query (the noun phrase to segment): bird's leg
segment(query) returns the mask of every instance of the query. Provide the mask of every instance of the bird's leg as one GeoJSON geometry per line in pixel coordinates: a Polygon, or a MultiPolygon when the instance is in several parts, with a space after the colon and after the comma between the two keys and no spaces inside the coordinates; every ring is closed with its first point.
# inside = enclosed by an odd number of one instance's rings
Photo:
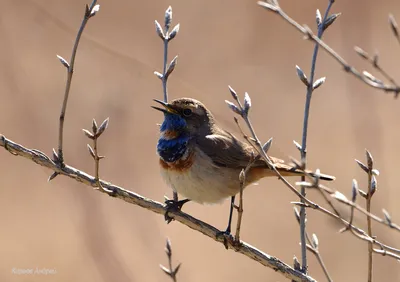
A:
{"type": "Polygon", "coordinates": [[[228,225],[225,231],[219,231],[217,234],[217,238],[221,236],[225,237],[224,238],[224,245],[227,250],[228,248],[228,241],[227,236],[230,237],[231,237],[231,225],[233,213],[234,204],[235,200],[235,196],[232,196],[231,198],[230,207],[230,211],[229,216],[228,225]]]}
{"type": "Polygon", "coordinates": [[[235,196],[232,196],[231,198],[230,211],[229,216],[228,225],[225,231],[225,234],[230,235],[231,231],[231,226],[233,211],[235,199],[235,196]]]}
{"type": "Polygon", "coordinates": [[[164,216],[165,218],[165,222],[166,220],[168,224],[169,223],[173,220],[169,215],[168,217],[168,212],[173,211],[180,211],[183,205],[191,200],[189,199],[186,199],[182,200],[178,200],[180,201],[172,200],[167,200],[165,201],[166,207],[166,211],[164,216]]]}

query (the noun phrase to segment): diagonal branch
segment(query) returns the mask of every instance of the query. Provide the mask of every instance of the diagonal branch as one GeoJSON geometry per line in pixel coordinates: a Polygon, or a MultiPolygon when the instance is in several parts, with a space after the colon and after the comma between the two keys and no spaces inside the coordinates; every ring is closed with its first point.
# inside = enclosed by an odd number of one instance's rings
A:
{"type": "MultiPolygon", "coordinates": [[[[267,254],[244,242],[237,243],[231,236],[220,236],[221,231],[209,224],[195,218],[181,211],[168,211],[170,217],[192,229],[197,231],[214,240],[223,244],[226,243],[228,248],[240,253],[257,262],[278,272],[287,278],[296,281],[304,281],[311,282],[315,281],[313,278],[298,271],[277,258],[267,254]]],[[[92,187],[97,187],[97,182],[96,178],[67,164],[62,168],[58,166],[45,154],[35,149],[29,149],[8,139],[3,135],[0,134],[0,146],[3,147],[12,154],[16,156],[21,156],[28,159],[40,165],[48,168],[60,174],[74,179],[79,182],[92,187]]],[[[100,179],[101,186],[106,190],[113,191],[112,196],[120,199],[128,203],[136,205],[156,213],[164,216],[167,211],[163,204],[130,191],[118,186],[112,184],[100,179]]],[[[105,190],[97,189],[96,191],[107,193],[105,190]]]]}
{"type": "Polygon", "coordinates": [[[278,5],[269,3],[269,1],[258,1],[257,3],[261,6],[268,10],[272,11],[280,16],[291,25],[304,35],[305,35],[307,40],[313,41],[318,44],[332,57],[340,64],[342,65],[345,71],[354,75],[355,77],[371,87],[382,90],[388,93],[394,93],[395,97],[400,93],[400,87],[390,84],[378,83],[366,77],[362,73],[352,66],[343,58],[328,45],[314,34],[308,26],[304,25],[303,26],[287,15],[278,5]]]}

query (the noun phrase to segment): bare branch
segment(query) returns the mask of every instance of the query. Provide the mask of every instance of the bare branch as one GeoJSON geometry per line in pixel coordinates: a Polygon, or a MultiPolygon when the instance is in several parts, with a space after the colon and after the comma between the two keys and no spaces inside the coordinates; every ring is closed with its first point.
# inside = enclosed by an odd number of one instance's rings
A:
{"type": "MultiPolygon", "coordinates": [[[[220,236],[221,231],[216,228],[181,211],[169,211],[168,215],[175,220],[189,227],[222,244],[226,243],[228,248],[244,255],[255,261],[280,273],[287,278],[296,281],[304,281],[311,282],[315,281],[313,278],[294,269],[274,256],[269,255],[244,242],[237,243],[229,236],[220,236]]],[[[8,139],[3,135],[0,134],[0,145],[14,155],[26,158],[42,166],[50,169],[91,187],[98,187],[95,177],[68,165],[61,167],[57,165],[46,155],[38,150],[26,148],[8,139]]],[[[127,202],[141,207],[164,216],[167,211],[164,205],[158,202],[102,180],[99,180],[102,186],[109,191],[113,191],[112,196],[127,202]]],[[[95,191],[105,192],[99,189],[95,191]]]]}
{"type": "Polygon", "coordinates": [[[382,90],[389,93],[394,93],[396,98],[400,91],[400,87],[395,85],[387,84],[383,84],[375,83],[366,78],[363,74],[354,67],[350,65],[337,53],[329,46],[315,35],[313,33],[305,24],[304,27],[290,17],[278,6],[272,5],[263,1],[258,1],[258,5],[263,7],[270,11],[272,11],[276,14],[280,15],[283,19],[294,27],[304,35],[306,36],[306,39],[313,41],[317,43],[332,57],[340,64],[341,64],[346,72],[350,73],[363,82],[369,86],[378,89],[382,90]]]}
{"type": "MultiPolygon", "coordinates": [[[[84,17],[82,21],[81,25],[78,31],[72,51],[71,57],[69,63],[64,59],[60,56],[57,56],[61,62],[67,69],[67,78],[65,90],[64,97],[59,120],[58,150],[57,159],[53,160],[56,162],[62,167],[64,163],[63,148],[63,137],[64,123],[67,106],[68,99],[74,70],[75,60],[76,55],[81,36],[88,21],[92,17],[97,13],[99,9],[99,5],[96,6],[97,0],[93,0],[90,7],[86,6],[84,17]]],[[[54,173],[54,175],[51,179],[58,175],[54,173]]]]}

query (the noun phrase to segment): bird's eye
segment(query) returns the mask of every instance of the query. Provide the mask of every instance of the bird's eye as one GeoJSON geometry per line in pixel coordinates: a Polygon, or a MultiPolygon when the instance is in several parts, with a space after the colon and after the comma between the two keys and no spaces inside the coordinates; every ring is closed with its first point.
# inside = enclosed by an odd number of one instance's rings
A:
{"type": "Polygon", "coordinates": [[[183,110],[183,115],[187,117],[188,117],[192,115],[192,110],[188,108],[187,108],[183,110]]]}

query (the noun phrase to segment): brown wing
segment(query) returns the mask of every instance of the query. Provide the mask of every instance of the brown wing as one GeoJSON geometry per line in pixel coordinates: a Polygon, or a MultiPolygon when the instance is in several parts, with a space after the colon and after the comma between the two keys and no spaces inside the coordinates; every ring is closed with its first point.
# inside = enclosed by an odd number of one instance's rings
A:
{"type": "MultiPolygon", "coordinates": [[[[198,138],[196,141],[197,144],[203,152],[211,158],[215,164],[222,167],[239,168],[245,168],[248,164],[254,151],[252,147],[236,138],[235,136],[225,131],[220,130],[219,132],[205,136],[204,138],[198,138]]],[[[257,160],[252,166],[266,166],[266,163],[262,160],[257,160]]]]}
{"type": "MultiPolygon", "coordinates": [[[[216,165],[222,167],[236,168],[240,169],[246,167],[251,159],[252,153],[256,151],[251,146],[241,141],[227,131],[220,130],[202,138],[196,138],[197,147],[198,145],[202,151],[211,158],[216,165]]],[[[293,166],[287,164],[281,159],[270,157],[271,161],[275,164],[276,169],[284,176],[304,175],[302,171],[294,168],[293,166]]],[[[257,159],[251,167],[267,168],[266,162],[262,159],[257,159]]],[[[269,175],[271,176],[275,174],[266,170],[260,170],[259,178],[269,175]]],[[[321,174],[320,177],[325,180],[333,180],[336,178],[329,175],[321,174]]],[[[254,157],[256,157],[257,153],[254,153],[254,157]]]]}

